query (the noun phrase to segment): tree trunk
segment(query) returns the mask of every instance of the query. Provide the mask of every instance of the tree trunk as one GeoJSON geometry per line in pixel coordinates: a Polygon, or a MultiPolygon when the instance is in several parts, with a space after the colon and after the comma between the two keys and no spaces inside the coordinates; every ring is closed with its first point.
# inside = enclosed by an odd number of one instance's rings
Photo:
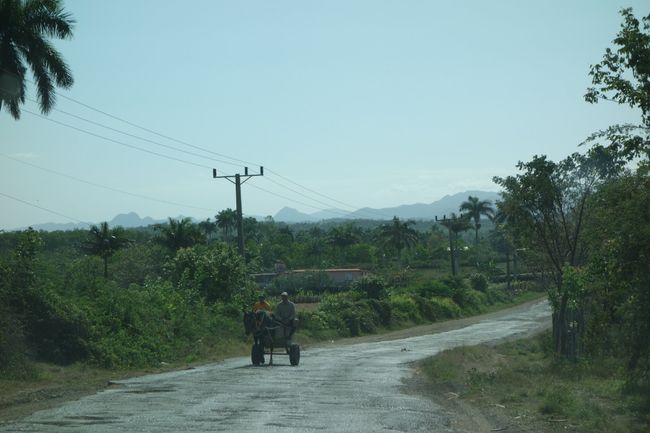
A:
{"type": "Polygon", "coordinates": [[[456,271],[455,258],[453,241],[451,227],[449,230],[449,242],[450,258],[451,266],[452,276],[456,276],[456,271]]]}
{"type": "Polygon", "coordinates": [[[509,293],[511,290],[511,279],[510,260],[510,256],[509,252],[506,252],[506,269],[507,289],[509,293]]]}

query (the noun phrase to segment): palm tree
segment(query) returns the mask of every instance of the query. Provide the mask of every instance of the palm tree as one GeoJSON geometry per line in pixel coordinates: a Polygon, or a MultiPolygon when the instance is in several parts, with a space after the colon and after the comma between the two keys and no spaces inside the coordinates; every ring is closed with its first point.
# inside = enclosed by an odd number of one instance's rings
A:
{"type": "Polygon", "coordinates": [[[471,224],[469,220],[469,216],[467,214],[458,216],[454,213],[451,213],[450,218],[440,221],[442,225],[446,227],[449,232],[449,247],[451,262],[452,275],[456,276],[458,272],[457,246],[458,240],[458,234],[468,230],[471,228],[471,224]]]}
{"type": "Polygon", "coordinates": [[[209,243],[211,239],[212,235],[216,230],[217,226],[215,222],[210,221],[210,218],[205,219],[207,220],[198,223],[198,226],[205,236],[206,243],[209,243]]]}
{"type": "Polygon", "coordinates": [[[108,258],[114,254],[118,250],[128,245],[131,241],[124,237],[124,229],[119,226],[111,230],[107,222],[102,222],[99,227],[93,225],[90,229],[88,235],[88,239],[82,243],[82,250],[90,254],[99,256],[103,259],[104,265],[104,277],[108,279],[108,273],[107,268],[108,258]]]}
{"type": "Polygon", "coordinates": [[[466,211],[470,218],[474,220],[475,238],[475,244],[478,245],[478,232],[481,226],[480,222],[481,216],[486,216],[490,218],[494,215],[494,211],[491,201],[487,200],[480,201],[478,197],[469,196],[467,201],[463,202],[460,207],[459,211],[466,211]]]}
{"type": "Polygon", "coordinates": [[[64,39],[72,37],[72,29],[74,22],[70,14],[64,11],[60,0],[0,0],[0,110],[5,103],[6,108],[15,119],[20,119],[20,105],[25,103],[26,83],[26,75],[28,67],[32,70],[35,81],[40,108],[43,113],[49,112],[55,103],[54,85],[68,89],[73,83],[71,72],[59,53],[47,39],[53,37],[64,39]]]}
{"type": "Polygon", "coordinates": [[[163,225],[158,225],[154,228],[162,233],[156,239],[156,240],[174,252],[182,248],[190,247],[200,242],[201,242],[202,235],[197,226],[191,222],[191,218],[187,217],[182,219],[177,220],[170,217],[167,224],[163,225]]]}
{"type": "Polygon", "coordinates": [[[232,233],[235,229],[237,225],[237,212],[231,208],[227,208],[219,212],[215,217],[217,225],[223,232],[223,237],[226,242],[230,242],[232,238],[232,233]]]}
{"type": "Polygon", "coordinates": [[[347,223],[332,228],[326,235],[326,242],[337,250],[338,250],[340,263],[343,263],[345,258],[345,249],[359,242],[361,235],[361,229],[352,223],[347,223]]]}
{"type": "Polygon", "coordinates": [[[404,248],[408,248],[416,244],[418,240],[418,232],[409,226],[414,225],[416,221],[410,220],[403,222],[397,217],[395,215],[391,224],[386,224],[379,227],[379,236],[383,243],[383,244],[397,252],[399,262],[401,265],[401,253],[404,248]]]}

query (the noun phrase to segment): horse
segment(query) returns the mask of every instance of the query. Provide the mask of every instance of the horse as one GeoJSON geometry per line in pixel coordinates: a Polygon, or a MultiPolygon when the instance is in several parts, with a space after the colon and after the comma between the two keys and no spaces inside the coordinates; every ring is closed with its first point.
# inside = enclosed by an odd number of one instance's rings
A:
{"type": "Polygon", "coordinates": [[[244,312],[244,316],[243,318],[246,335],[253,335],[254,345],[261,349],[261,363],[264,363],[264,347],[269,347],[270,360],[269,365],[272,365],[273,350],[274,342],[274,332],[277,328],[277,324],[269,311],[262,310],[258,310],[254,312],[244,312]]]}

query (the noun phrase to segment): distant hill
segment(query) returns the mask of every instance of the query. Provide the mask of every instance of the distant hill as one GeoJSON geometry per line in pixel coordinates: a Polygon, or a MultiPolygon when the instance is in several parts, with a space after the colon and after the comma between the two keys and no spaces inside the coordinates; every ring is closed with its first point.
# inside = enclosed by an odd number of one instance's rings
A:
{"type": "MultiPolygon", "coordinates": [[[[130,228],[145,227],[154,224],[167,222],[165,220],[154,220],[153,218],[149,217],[140,218],[138,214],[134,212],[130,212],[125,214],[119,214],[110,221],[108,221],[110,227],[121,226],[125,228],[130,228]]],[[[53,231],[63,231],[79,229],[88,229],[93,225],[97,225],[100,223],[81,222],[83,223],[52,223],[36,224],[31,226],[34,230],[53,231]]]]}
{"type": "Polygon", "coordinates": [[[467,200],[469,196],[477,197],[481,200],[488,200],[494,203],[499,197],[499,193],[486,191],[467,191],[451,195],[447,195],[437,201],[427,204],[421,203],[385,208],[364,208],[349,213],[336,209],[310,214],[303,213],[295,209],[287,207],[283,208],[274,216],[274,220],[291,223],[304,222],[315,222],[333,218],[390,220],[395,216],[401,219],[432,220],[437,216],[441,219],[443,215],[448,215],[452,212],[459,213],[460,204],[467,200]]]}
{"type": "MultiPolygon", "coordinates": [[[[484,191],[467,191],[443,197],[437,201],[428,204],[419,203],[386,208],[363,208],[350,213],[343,210],[334,208],[320,211],[310,214],[304,213],[292,208],[284,207],[273,217],[275,221],[291,223],[316,222],[327,220],[356,219],[379,220],[389,220],[396,216],[401,219],[432,220],[437,216],[440,218],[453,212],[459,213],[459,207],[461,203],[467,200],[470,195],[477,197],[482,200],[489,200],[494,203],[499,197],[499,193],[484,191]]],[[[155,224],[168,222],[165,220],[156,220],[150,217],[141,218],[135,211],[115,216],[112,220],[108,221],[111,227],[121,226],[125,228],[132,228],[145,227],[155,224]]],[[[82,222],[84,223],[53,223],[37,224],[32,226],[35,230],[54,231],[60,231],[80,229],[87,229],[100,223],[82,222]]]]}

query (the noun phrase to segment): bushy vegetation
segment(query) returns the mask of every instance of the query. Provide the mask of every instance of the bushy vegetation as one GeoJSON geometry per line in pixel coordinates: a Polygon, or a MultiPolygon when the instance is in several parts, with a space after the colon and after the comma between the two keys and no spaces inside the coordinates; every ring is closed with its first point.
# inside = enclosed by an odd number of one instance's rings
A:
{"type": "Polygon", "coordinates": [[[446,403],[453,405],[456,401],[470,402],[497,426],[506,425],[517,431],[553,432],[568,429],[578,432],[646,432],[650,422],[648,416],[649,400],[647,387],[630,386],[626,372],[624,356],[611,356],[575,363],[559,357],[554,352],[551,333],[545,333],[538,336],[496,346],[459,347],[418,363],[438,395],[448,399],[446,403]]]}
{"type": "Polygon", "coordinates": [[[64,364],[83,362],[106,368],[137,368],[178,360],[199,358],[220,345],[244,340],[240,312],[253,304],[258,292],[248,275],[255,271],[273,271],[278,262],[292,262],[306,266],[310,263],[309,253],[302,260],[296,254],[312,247],[315,254],[335,265],[346,266],[352,257],[376,260],[375,271],[352,283],[336,283],[323,272],[316,270],[277,277],[265,291],[271,298],[287,290],[295,301],[316,303],[320,307],[299,310],[300,332],[314,339],[353,336],[475,313],[492,303],[511,301],[514,291],[489,286],[486,277],[477,283],[460,277],[445,277],[445,273],[429,265],[432,275],[422,278],[413,275],[426,275],[427,268],[411,272],[406,267],[418,237],[430,245],[439,235],[429,227],[423,233],[395,220],[387,226],[349,223],[333,226],[328,232],[310,226],[296,233],[288,225],[247,220],[248,235],[267,240],[247,254],[248,264],[232,248],[233,240],[224,213],[222,222],[223,239],[215,239],[208,230],[202,238],[199,228],[207,229],[206,222],[197,225],[186,219],[147,229],[121,229],[102,224],[87,231],[51,232],[21,231],[0,234],[0,295],[3,312],[0,322],[0,375],[23,377],[29,376],[29,359],[64,364]],[[379,251],[383,248],[390,252],[389,257],[380,259],[359,251],[379,251]],[[399,229],[407,230],[407,240],[400,238],[399,229]],[[323,248],[316,248],[318,238],[324,239],[323,248]],[[368,248],[357,248],[366,241],[368,248]]]}

